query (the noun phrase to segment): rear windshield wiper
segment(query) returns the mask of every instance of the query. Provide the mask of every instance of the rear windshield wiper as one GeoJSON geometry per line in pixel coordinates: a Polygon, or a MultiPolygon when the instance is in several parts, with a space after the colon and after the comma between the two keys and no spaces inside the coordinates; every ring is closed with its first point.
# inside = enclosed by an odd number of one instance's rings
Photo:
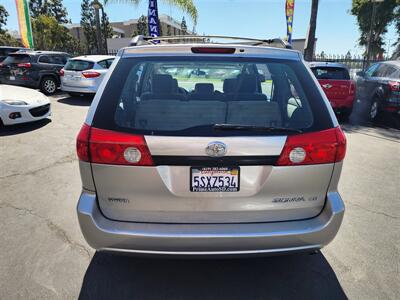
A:
{"type": "Polygon", "coordinates": [[[216,124],[212,126],[214,130],[220,130],[222,131],[227,130],[225,131],[233,130],[252,131],[271,132],[298,133],[302,133],[302,130],[298,129],[281,127],[274,127],[250,125],[234,124],[216,124]]]}

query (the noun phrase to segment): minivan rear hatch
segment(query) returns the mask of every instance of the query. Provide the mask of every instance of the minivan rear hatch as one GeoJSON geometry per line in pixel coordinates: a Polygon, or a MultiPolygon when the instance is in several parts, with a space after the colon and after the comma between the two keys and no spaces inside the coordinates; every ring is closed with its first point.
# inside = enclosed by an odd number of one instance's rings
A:
{"type": "Polygon", "coordinates": [[[183,57],[133,57],[120,59],[107,84],[99,102],[91,126],[85,125],[78,139],[78,150],[82,160],[90,160],[100,209],[105,216],[115,220],[141,222],[181,223],[218,223],[263,222],[294,220],[315,217],[322,209],[337,156],[338,136],[325,103],[306,68],[300,61],[208,55],[194,55],[183,57]]]}

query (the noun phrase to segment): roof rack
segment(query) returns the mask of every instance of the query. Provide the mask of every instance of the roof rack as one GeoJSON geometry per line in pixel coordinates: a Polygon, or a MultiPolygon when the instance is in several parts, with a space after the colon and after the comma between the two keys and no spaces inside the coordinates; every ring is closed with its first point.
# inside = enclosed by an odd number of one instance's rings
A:
{"type": "Polygon", "coordinates": [[[292,49],[292,46],[284,40],[280,38],[266,39],[259,39],[243,37],[224,36],[216,35],[186,35],[164,36],[156,37],[148,36],[138,35],[131,39],[130,46],[151,45],[158,45],[161,43],[169,43],[173,41],[192,40],[190,41],[196,40],[200,43],[211,44],[209,43],[222,44],[224,43],[216,42],[212,41],[212,39],[220,39],[235,40],[244,41],[238,44],[257,46],[268,45],[266,46],[289,49],[292,49]]]}

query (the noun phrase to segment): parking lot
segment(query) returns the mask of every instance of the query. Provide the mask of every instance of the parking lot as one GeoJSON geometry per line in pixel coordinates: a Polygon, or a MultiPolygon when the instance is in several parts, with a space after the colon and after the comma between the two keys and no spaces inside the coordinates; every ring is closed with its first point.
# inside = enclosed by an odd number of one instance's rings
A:
{"type": "Polygon", "coordinates": [[[348,150],[340,183],[340,190],[346,205],[344,222],[336,239],[319,253],[260,258],[225,260],[203,260],[162,259],[122,256],[94,252],[85,242],[80,232],[75,210],[81,187],[77,158],[75,152],[75,138],[83,122],[91,100],[84,98],[69,98],[64,94],[51,97],[53,113],[52,120],[4,129],[0,133],[0,299],[77,299],[138,299],[286,299],[290,298],[315,299],[400,299],[400,131],[398,127],[398,120],[383,116],[376,127],[364,122],[360,115],[363,107],[359,104],[349,122],[343,124],[348,140],[348,150]]]}

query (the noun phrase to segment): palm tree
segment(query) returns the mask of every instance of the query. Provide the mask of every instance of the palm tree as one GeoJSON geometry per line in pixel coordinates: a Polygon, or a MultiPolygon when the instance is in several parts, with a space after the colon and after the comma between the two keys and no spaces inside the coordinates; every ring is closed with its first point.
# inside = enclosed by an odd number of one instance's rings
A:
{"type": "Polygon", "coordinates": [[[313,57],[315,45],[315,36],[317,19],[318,9],[319,0],[312,0],[311,11],[310,21],[309,25],[308,34],[304,51],[304,59],[307,61],[311,61],[313,57]]]}
{"type": "MultiPolygon", "coordinates": [[[[197,9],[193,2],[193,0],[162,0],[167,3],[175,6],[181,9],[190,16],[193,21],[194,24],[198,24],[197,23],[198,14],[197,9]]],[[[136,5],[137,5],[142,1],[140,0],[104,0],[104,4],[106,4],[109,2],[117,2],[119,3],[123,2],[130,3],[136,5]]]]}

